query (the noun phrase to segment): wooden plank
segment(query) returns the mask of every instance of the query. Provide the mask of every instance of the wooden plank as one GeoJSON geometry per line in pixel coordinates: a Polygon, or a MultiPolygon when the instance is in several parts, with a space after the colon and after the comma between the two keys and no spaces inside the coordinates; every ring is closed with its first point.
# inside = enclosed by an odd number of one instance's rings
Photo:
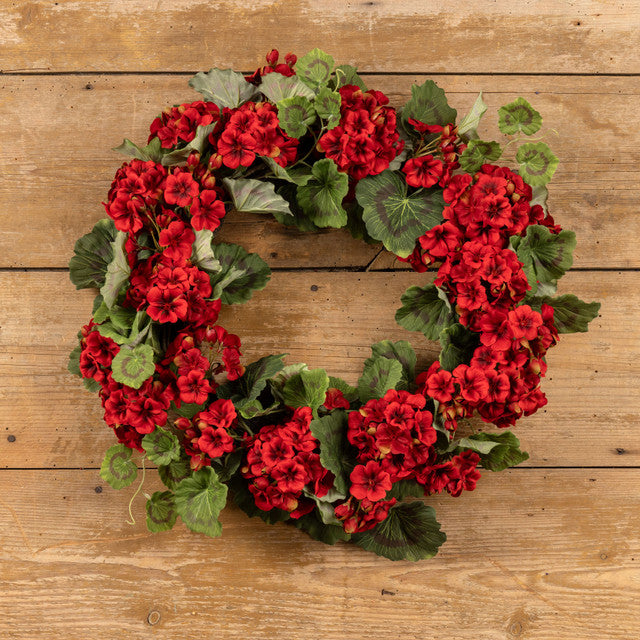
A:
{"type": "Polygon", "coordinates": [[[272,47],[303,54],[317,45],[329,50],[340,62],[356,64],[369,71],[433,71],[585,73],[632,73],[640,70],[636,36],[640,21],[638,1],[598,3],[592,0],[569,4],[549,0],[518,5],[517,12],[508,0],[499,0],[481,8],[475,3],[421,2],[417,0],[380,0],[359,2],[292,0],[223,0],[213,3],[191,0],[169,3],[113,1],[35,0],[27,3],[4,3],[0,10],[2,50],[0,67],[4,72],[37,71],[177,71],[200,68],[203,58],[212,64],[246,70],[256,67],[272,47]]]}
{"type": "MultiPolygon", "coordinates": [[[[5,312],[0,335],[0,413],[1,417],[0,467],[99,467],[104,452],[113,442],[112,432],[104,425],[98,399],[84,390],[81,383],[66,372],[67,357],[79,327],[89,319],[93,294],[87,291],[73,293],[65,273],[0,273],[0,307],[5,312]]],[[[640,466],[640,387],[640,325],[633,311],[640,308],[640,273],[572,272],[562,280],[560,292],[572,292],[586,300],[602,301],[602,317],[593,322],[590,333],[567,336],[549,353],[549,378],[542,383],[550,404],[537,414],[520,421],[516,431],[531,456],[528,466],[640,466]]],[[[401,292],[410,284],[423,284],[429,279],[410,273],[277,272],[267,290],[257,293],[248,304],[225,310],[219,322],[242,337],[245,363],[270,353],[289,352],[288,362],[305,362],[356,383],[365,359],[370,355],[369,345],[381,339],[409,339],[417,349],[420,367],[425,367],[437,357],[438,345],[399,328],[393,320],[401,292]]]]}
{"type": "MultiPolygon", "coordinates": [[[[494,640],[498,638],[581,640],[600,638],[627,640],[636,637],[640,614],[640,495],[640,470],[515,470],[483,477],[475,491],[459,498],[429,497],[449,538],[437,557],[420,563],[392,562],[343,543],[330,548],[285,525],[269,526],[229,506],[223,513],[223,537],[213,540],[188,532],[181,523],[171,532],[150,535],[145,529],[142,497],[133,504],[137,526],[126,525],[127,504],[134,488],[116,492],[106,486],[98,495],[93,488],[103,484],[96,471],[7,471],[0,473],[0,529],[1,551],[0,634],[13,640],[51,639],[98,640],[192,637],[196,633],[204,637],[297,640],[301,638],[450,638],[454,640],[494,640]]],[[[146,492],[159,487],[156,478],[146,480],[146,492]]]]}
{"type": "MultiPolygon", "coordinates": [[[[196,95],[186,86],[187,77],[89,76],[85,77],[3,77],[0,83],[0,139],[15,141],[0,148],[0,211],[20,210],[20,215],[7,216],[0,230],[0,267],[66,267],[76,239],[104,215],[102,204],[116,168],[124,158],[110,151],[124,136],[143,142],[151,119],[167,104],[192,99],[196,95]]],[[[497,129],[496,108],[523,94],[542,112],[549,127],[556,127],[558,135],[549,132],[549,141],[562,161],[551,188],[550,206],[560,223],[577,231],[576,267],[640,267],[635,238],[640,237],[640,219],[635,213],[640,193],[640,152],[634,138],[623,132],[640,130],[640,113],[636,107],[640,96],[640,78],[576,78],[455,76],[437,78],[463,117],[481,89],[491,110],[485,125],[486,138],[502,139],[497,129]]],[[[317,234],[303,234],[279,225],[271,217],[231,214],[221,231],[221,240],[239,242],[264,256],[275,267],[322,267],[368,265],[379,249],[354,239],[345,230],[327,230],[317,234]]],[[[412,81],[421,82],[425,77],[397,77],[375,76],[368,79],[369,85],[388,93],[393,104],[400,105],[406,101],[412,81]]],[[[380,266],[389,266],[394,258],[385,254],[380,266]]]]}

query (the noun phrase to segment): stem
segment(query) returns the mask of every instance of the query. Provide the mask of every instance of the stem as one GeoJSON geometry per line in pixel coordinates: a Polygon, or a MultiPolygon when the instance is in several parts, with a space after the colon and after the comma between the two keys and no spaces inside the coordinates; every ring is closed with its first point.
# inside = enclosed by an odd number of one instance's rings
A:
{"type": "Polygon", "coordinates": [[[142,477],[139,485],[137,489],[130,500],[128,509],[129,511],[130,521],[127,521],[127,524],[134,525],[136,524],[136,522],[132,512],[132,505],[134,500],[140,492],[144,483],[145,479],[146,472],[145,463],[145,459],[143,456],[142,461],[142,477]]]}

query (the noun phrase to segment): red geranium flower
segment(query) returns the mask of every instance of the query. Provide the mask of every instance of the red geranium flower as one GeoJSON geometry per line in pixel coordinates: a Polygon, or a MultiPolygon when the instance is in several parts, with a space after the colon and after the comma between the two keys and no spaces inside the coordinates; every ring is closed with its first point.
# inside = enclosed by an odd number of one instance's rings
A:
{"type": "Polygon", "coordinates": [[[381,469],[379,462],[370,461],[363,465],[357,465],[351,473],[350,478],[351,482],[350,493],[359,500],[368,499],[374,502],[383,499],[392,486],[389,474],[381,469]]]}

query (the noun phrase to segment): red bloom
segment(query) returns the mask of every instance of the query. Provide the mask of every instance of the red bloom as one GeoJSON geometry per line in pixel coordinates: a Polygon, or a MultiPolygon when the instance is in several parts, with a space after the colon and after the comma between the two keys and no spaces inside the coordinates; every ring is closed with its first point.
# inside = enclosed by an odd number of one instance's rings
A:
{"type": "Polygon", "coordinates": [[[200,450],[208,455],[212,458],[216,458],[221,456],[225,453],[233,451],[234,446],[232,438],[224,428],[216,428],[206,427],[202,432],[202,434],[198,440],[198,446],[200,450]]]}
{"type": "Polygon", "coordinates": [[[218,151],[222,156],[223,162],[225,166],[233,169],[243,166],[247,167],[251,165],[255,158],[255,141],[251,135],[244,133],[238,128],[229,128],[223,132],[218,142],[218,151]]]}
{"type": "Polygon", "coordinates": [[[412,158],[406,162],[402,169],[406,176],[406,181],[408,185],[415,187],[429,187],[433,186],[439,182],[444,172],[444,166],[442,162],[431,155],[427,155],[416,158],[412,158]]]}
{"type": "Polygon", "coordinates": [[[206,401],[208,396],[213,390],[209,382],[205,377],[204,371],[196,370],[192,370],[185,376],[180,376],[177,381],[177,385],[180,393],[180,401],[190,404],[202,404],[206,401]]]}
{"type": "Polygon", "coordinates": [[[171,288],[164,289],[154,286],[149,291],[147,295],[147,300],[149,304],[147,312],[152,319],[162,323],[173,323],[186,318],[188,311],[188,306],[187,301],[183,298],[180,290],[171,288]]]}
{"type": "Polygon", "coordinates": [[[359,500],[368,499],[374,502],[383,499],[392,486],[389,474],[381,469],[380,464],[374,461],[370,461],[363,465],[357,465],[351,473],[350,478],[351,482],[350,493],[359,500]]]}
{"type": "Polygon", "coordinates": [[[164,199],[167,204],[173,204],[182,207],[188,206],[199,191],[199,185],[194,180],[192,176],[189,172],[181,171],[167,177],[166,185],[164,191],[164,199]]]}
{"type": "Polygon", "coordinates": [[[194,229],[198,231],[204,229],[214,231],[220,226],[221,220],[225,215],[225,210],[224,203],[217,199],[217,193],[213,190],[205,190],[200,193],[199,198],[194,199],[190,209],[190,213],[192,217],[191,222],[194,229]]]}
{"type": "Polygon", "coordinates": [[[180,221],[175,221],[170,224],[168,228],[161,231],[159,238],[159,244],[164,247],[163,255],[172,260],[179,261],[188,259],[191,255],[193,242],[195,241],[195,235],[192,229],[180,221]]]}

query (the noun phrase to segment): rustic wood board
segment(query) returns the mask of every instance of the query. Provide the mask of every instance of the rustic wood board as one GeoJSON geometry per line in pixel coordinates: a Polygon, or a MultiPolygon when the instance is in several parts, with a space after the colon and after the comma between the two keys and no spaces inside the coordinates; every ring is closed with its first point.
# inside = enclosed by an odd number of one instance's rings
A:
{"type": "MultiPolygon", "coordinates": [[[[447,496],[429,498],[449,538],[437,557],[420,563],[390,562],[343,543],[326,547],[287,525],[269,526],[229,506],[223,514],[223,536],[215,541],[187,531],[181,523],[171,532],[152,535],[145,530],[142,497],[133,502],[136,527],[125,523],[132,488],[117,492],[104,485],[96,471],[0,471],[0,576],[0,637],[16,640],[51,639],[100,640],[192,637],[260,640],[343,639],[347,638],[485,640],[524,638],[531,640],[635,639],[640,617],[640,470],[516,470],[482,477],[475,491],[455,499],[447,496]]],[[[144,490],[152,491],[160,486],[150,472],[144,490]]]]}
{"type": "MultiPolygon", "coordinates": [[[[18,136],[17,143],[0,147],[0,210],[12,211],[19,206],[20,216],[11,216],[0,230],[0,267],[63,267],[67,265],[76,239],[105,214],[102,205],[117,167],[125,158],[109,150],[126,137],[144,143],[150,122],[166,105],[198,97],[187,85],[188,76],[88,76],[0,77],[0,140],[18,136]],[[22,232],[25,225],[31,230],[28,236],[22,232]]],[[[634,137],[622,130],[640,131],[640,78],[547,77],[525,76],[442,76],[435,79],[446,90],[461,115],[466,113],[481,89],[490,110],[482,126],[488,139],[504,140],[497,127],[496,109],[522,94],[544,114],[548,141],[562,161],[550,189],[550,208],[560,223],[576,231],[578,239],[574,265],[578,267],[640,267],[636,238],[640,237],[640,217],[635,214],[640,194],[640,151],[634,137]]],[[[221,231],[220,240],[238,242],[269,259],[273,267],[336,267],[368,265],[380,248],[355,240],[345,230],[328,230],[318,234],[302,234],[278,224],[270,216],[230,215],[221,231]]],[[[424,76],[369,76],[368,85],[386,92],[396,107],[406,103],[412,82],[423,82],[424,76]]],[[[377,266],[392,266],[388,255],[377,266]]],[[[506,159],[516,154],[512,144],[506,159]]]]}

